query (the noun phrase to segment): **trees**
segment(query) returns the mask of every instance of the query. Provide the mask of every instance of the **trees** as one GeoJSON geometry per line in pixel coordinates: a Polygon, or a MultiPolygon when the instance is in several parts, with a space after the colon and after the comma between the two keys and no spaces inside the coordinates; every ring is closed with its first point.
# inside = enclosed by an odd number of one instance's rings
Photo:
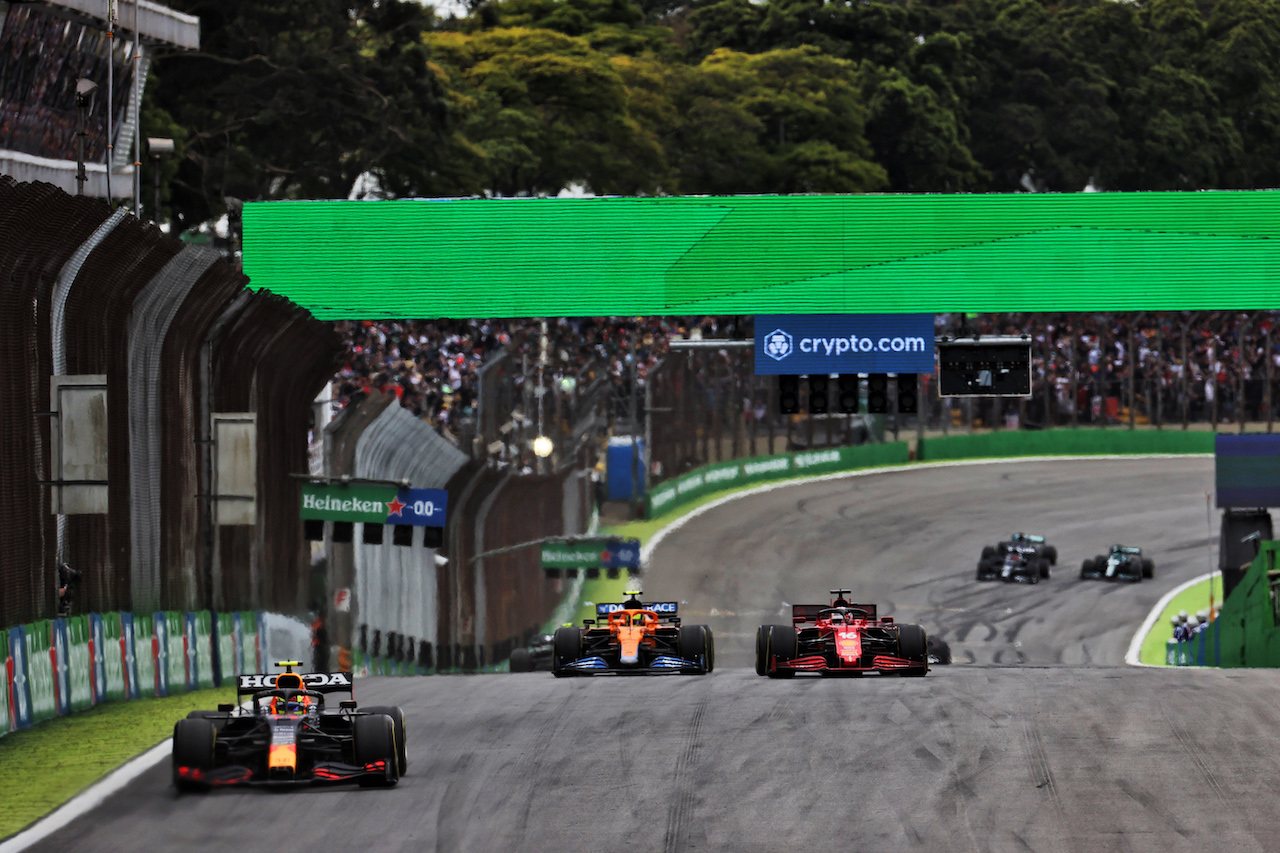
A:
{"type": "Polygon", "coordinates": [[[223,198],[345,197],[358,177],[370,174],[389,196],[551,193],[574,181],[603,193],[900,192],[1079,190],[1087,184],[1119,190],[1274,186],[1280,179],[1280,162],[1270,155],[1280,133],[1280,79],[1270,59],[1280,51],[1280,0],[1149,0],[1145,2],[1005,0],[767,0],[487,0],[459,19],[440,20],[418,3],[397,0],[174,0],[174,5],[200,15],[206,42],[201,53],[163,57],[152,106],[186,131],[185,153],[170,188],[179,226],[217,214],[223,198]]]}
{"type": "Polygon", "coordinates": [[[359,175],[373,171],[387,187],[403,192],[431,184],[431,152],[443,134],[447,116],[440,87],[417,33],[430,25],[430,13],[416,4],[393,0],[346,2],[335,0],[189,0],[172,4],[201,17],[204,36],[200,52],[163,57],[154,102],[187,131],[185,154],[171,187],[175,224],[180,229],[220,214],[224,198],[346,198],[359,175]]]}

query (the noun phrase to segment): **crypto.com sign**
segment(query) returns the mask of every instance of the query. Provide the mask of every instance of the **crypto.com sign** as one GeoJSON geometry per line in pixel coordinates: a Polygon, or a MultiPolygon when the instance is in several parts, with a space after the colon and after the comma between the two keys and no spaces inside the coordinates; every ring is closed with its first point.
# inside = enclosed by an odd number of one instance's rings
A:
{"type": "Polygon", "coordinates": [[[821,375],[845,373],[932,373],[934,369],[934,316],[930,314],[827,314],[823,315],[757,315],[755,319],[755,371],[757,375],[821,375]]]}

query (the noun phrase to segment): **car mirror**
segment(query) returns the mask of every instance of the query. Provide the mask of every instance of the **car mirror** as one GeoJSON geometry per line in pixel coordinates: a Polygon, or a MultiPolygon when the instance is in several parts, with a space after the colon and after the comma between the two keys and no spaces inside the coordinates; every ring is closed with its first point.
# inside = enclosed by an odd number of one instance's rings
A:
{"type": "Polygon", "coordinates": [[[882,617],[880,621],[885,624],[894,624],[894,618],[890,616],[882,617]]]}
{"type": "Polygon", "coordinates": [[[342,700],[339,705],[340,709],[346,711],[355,710],[357,707],[357,702],[353,700],[342,700]]]}
{"type": "Polygon", "coordinates": [[[234,711],[236,706],[230,703],[219,703],[217,710],[221,713],[229,713],[234,711]]]}

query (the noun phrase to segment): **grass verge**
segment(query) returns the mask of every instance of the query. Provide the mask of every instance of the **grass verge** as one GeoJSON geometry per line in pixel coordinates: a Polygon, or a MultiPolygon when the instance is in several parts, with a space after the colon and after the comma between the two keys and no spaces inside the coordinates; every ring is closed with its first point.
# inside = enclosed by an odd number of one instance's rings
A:
{"type": "Polygon", "coordinates": [[[1141,663],[1155,665],[1166,665],[1166,642],[1172,638],[1173,629],[1171,617],[1183,609],[1192,614],[1209,606],[1210,584],[1213,583],[1214,603],[1220,605],[1222,593],[1221,579],[1216,577],[1201,582],[1181,592],[1171,600],[1144,639],[1140,648],[1139,659],[1141,663]]]}
{"type": "Polygon", "coordinates": [[[0,810],[0,838],[8,837],[48,814],[111,771],[172,735],[174,723],[193,709],[214,709],[218,703],[235,701],[234,687],[209,689],[167,697],[109,703],[7,734],[0,739],[0,791],[4,791],[4,809],[0,810]]]}

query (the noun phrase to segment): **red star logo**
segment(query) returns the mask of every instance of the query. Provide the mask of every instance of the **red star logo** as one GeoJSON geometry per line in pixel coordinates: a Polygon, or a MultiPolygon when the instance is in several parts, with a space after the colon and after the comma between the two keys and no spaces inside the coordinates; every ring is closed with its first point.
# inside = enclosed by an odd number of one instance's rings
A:
{"type": "Polygon", "coordinates": [[[406,505],[398,500],[398,496],[392,500],[394,501],[386,502],[389,509],[389,514],[398,516],[401,515],[403,509],[406,505]]]}

